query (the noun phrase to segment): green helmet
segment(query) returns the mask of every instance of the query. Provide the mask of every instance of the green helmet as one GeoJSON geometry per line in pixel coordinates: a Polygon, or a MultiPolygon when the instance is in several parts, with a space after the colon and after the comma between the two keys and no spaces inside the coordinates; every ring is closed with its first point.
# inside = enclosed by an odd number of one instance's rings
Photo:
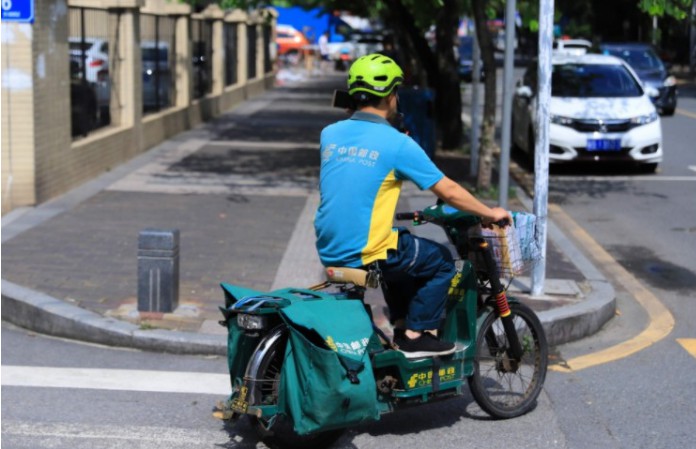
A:
{"type": "Polygon", "coordinates": [[[390,58],[381,54],[373,53],[359,58],[351,65],[348,76],[348,88],[351,95],[361,92],[365,92],[380,97],[384,97],[391,93],[394,88],[402,83],[404,79],[403,70],[390,58]]]}

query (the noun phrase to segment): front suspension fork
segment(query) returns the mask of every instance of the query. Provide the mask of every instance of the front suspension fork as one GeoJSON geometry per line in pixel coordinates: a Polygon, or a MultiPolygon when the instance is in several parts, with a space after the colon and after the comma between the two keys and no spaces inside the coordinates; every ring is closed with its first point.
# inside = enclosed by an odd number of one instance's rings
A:
{"type": "Polygon", "coordinates": [[[492,251],[488,242],[483,239],[476,239],[476,244],[480,253],[482,254],[488,273],[493,296],[496,301],[496,310],[502,322],[505,333],[509,344],[508,351],[508,356],[518,362],[522,359],[523,352],[514,323],[505,291],[500,280],[499,271],[493,257],[492,251]]]}

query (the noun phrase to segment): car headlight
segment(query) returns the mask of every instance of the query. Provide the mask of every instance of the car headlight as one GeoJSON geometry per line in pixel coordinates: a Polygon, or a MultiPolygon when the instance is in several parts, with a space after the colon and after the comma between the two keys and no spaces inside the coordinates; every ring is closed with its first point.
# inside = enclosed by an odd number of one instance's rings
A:
{"type": "Polygon", "coordinates": [[[638,126],[648,124],[653,122],[657,120],[659,115],[655,112],[651,112],[650,114],[634,117],[630,119],[631,124],[634,125],[638,126]]]}
{"type": "Polygon", "coordinates": [[[670,87],[676,85],[676,78],[673,76],[668,76],[663,82],[663,86],[666,87],[670,87]]]}
{"type": "Polygon", "coordinates": [[[570,126],[572,125],[574,120],[571,118],[555,115],[550,115],[550,122],[556,124],[566,126],[570,126]]]}
{"type": "Polygon", "coordinates": [[[259,315],[241,314],[241,313],[237,315],[237,323],[240,328],[248,330],[258,330],[266,328],[267,324],[267,321],[265,317],[259,315]]]}

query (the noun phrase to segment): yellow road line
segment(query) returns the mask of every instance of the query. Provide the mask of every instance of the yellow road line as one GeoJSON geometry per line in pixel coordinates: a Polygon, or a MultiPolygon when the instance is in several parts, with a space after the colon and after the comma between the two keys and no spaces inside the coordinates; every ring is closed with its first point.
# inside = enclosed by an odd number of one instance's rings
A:
{"type": "Polygon", "coordinates": [[[696,119],[696,113],[682,109],[677,108],[675,111],[677,113],[681,115],[688,116],[688,117],[696,119]]]}
{"type": "Polygon", "coordinates": [[[677,338],[679,339],[676,339],[678,343],[682,345],[682,347],[694,357],[696,358],[696,339],[677,338]]]}
{"type": "Polygon", "coordinates": [[[549,205],[549,210],[554,216],[554,221],[564,230],[574,236],[601,267],[607,273],[627,290],[645,310],[649,317],[649,324],[640,334],[628,340],[600,351],[573,358],[566,361],[565,366],[553,365],[548,369],[563,372],[576,371],[623,358],[646,348],[666,337],[674,327],[674,320],[672,315],[659,299],[626,270],[583,229],[557,205],[549,205]]]}

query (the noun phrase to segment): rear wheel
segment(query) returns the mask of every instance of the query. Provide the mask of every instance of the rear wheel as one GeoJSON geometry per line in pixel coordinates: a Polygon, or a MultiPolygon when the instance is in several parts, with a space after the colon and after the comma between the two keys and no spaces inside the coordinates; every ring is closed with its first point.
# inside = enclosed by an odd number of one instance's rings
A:
{"type": "MultiPolygon", "coordinates": [[[[252,425],[256,430],[263,442],[272,448],[300,449],[309,448],[323,448],[330,445],[342,435],[342,430],[319,432],[307,435],[299,435],[294,431],[292,418],[281,414],[268,418],[259,418],[250,416],[252,425]]],[[[282,365],[284,360],[286,345],[289,337],[286,330],[282,336],[270,346],[261,360],[256,378],[253,403],[267,405],[277,405],[280,392],[279,388],[282,365]]]]}
{"type": "Polygon", "coordinates": [[[487,316],[478,332],[476,354],[473,374],[468,380],[473,397],[481,408],[494,418],[505,419],[522,415],[534,408],[544,382],[547,369],[548,348],[543,327],[534,312],[527,306],[514,302],[510,306],[514,324],[523,350],[522,359],[518,362],[508,356],[508,341],[501,320],[495,311],[487,316]]]}

